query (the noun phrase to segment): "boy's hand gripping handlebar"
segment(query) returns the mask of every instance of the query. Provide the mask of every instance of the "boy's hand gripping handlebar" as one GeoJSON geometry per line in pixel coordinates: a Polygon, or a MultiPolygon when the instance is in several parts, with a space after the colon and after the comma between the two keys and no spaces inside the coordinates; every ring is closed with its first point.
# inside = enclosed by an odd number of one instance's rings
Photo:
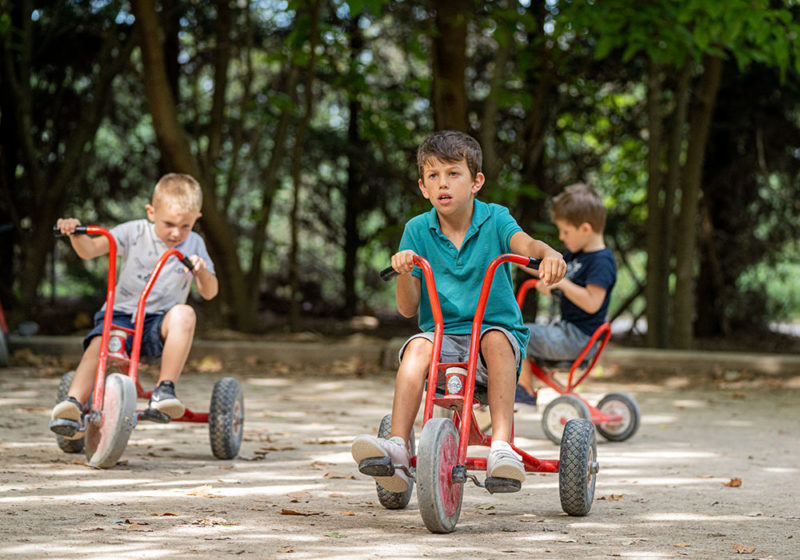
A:
{"type": "MultiPolygon", "coordinates": [[[[72,235],[76,235],[93,234],[97,235],[102,234],[101,228],[94,226],[79,225],[75,227],[75,229],[72,235]]],[[[187,267],[190,271],[194,269],[194,265],[188,257],[184,256],[181,260],[182,264],[187,267]]],[[[58,226],[54,224],[53,229],[53,233],[55,237],[62,237],[69,234],[63,234],[58,226]]]]}
{"type": "MultiPolygon", "coordinates": [[[[400,274],[390,266],[380,271],[380,276],[383,281],[389,281],[400,274]]],[[[532,269],[538,269],[541,260],[529,256],[529,263],[522,265],[532,269]]]]}

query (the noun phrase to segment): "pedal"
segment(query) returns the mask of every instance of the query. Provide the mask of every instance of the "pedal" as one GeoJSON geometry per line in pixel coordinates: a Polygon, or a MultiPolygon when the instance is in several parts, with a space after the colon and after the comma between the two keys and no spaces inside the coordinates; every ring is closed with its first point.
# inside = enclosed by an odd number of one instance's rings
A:
{"type": "Polygon", "coordinates": [[[389,456],[382,457],[368,458],[361,461],[358,466],[360,473],[371,476],[389,477],[394,475],[395,469],[389,456]]]}
{"type": "Polygon", "coordinates": [[[497,493],[509,493],[518,492],[521,488],[521,482],[517,480],[506,478],[486,477],[484,484],[485,488],[492,494],[497,493]]]}
{"type": "Polygon", "coordinates": [[[150,421],[158,423],[169,423],[171,420],[169,416],[157,410],[150,408],[148,408],[138,413],[137,412],[138,420],[143,420],[150,421]]]}
{"type": "Polygon", "coordinates": [[[82,429],[81,423],[77,421],[65,419],[54,419],[49,422],[49,427],[51,431],[65,438],[74,438],[74,436],[80,432],[85,431],[85,428],[82,429]]]}

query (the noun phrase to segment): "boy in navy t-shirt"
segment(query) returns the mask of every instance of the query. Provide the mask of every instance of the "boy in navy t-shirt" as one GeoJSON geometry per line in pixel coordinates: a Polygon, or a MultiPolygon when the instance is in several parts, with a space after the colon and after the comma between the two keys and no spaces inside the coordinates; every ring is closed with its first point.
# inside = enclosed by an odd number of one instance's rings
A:
{"type": "MultiPolygon", "coordinates": [[[[564,257],[567,264],[567,273],[562,281],[554,285],[537,284],[536,290],[547,296],[551,296],[554,289],[561,290],[560,307],[561,319],[548,325],[529,323],[525,324],[531,330],[526,355],[535,362],[537,358],[542,360],[572,361],[579,355],[596,329],[605,321],[612,289],[616,281],[616,266],[612,251],[605,246],[603,232],[605,225],[606,211],[601,198],[593,189],[583,184],[575,184],[570,186],[553,199],[550,214],[559,231],[559,238],[567,247],[564,257]]],[[[515,400],[520,403],[535,404],[536,399],[529,367],[523,367],[518,384],[515,400]]]]}

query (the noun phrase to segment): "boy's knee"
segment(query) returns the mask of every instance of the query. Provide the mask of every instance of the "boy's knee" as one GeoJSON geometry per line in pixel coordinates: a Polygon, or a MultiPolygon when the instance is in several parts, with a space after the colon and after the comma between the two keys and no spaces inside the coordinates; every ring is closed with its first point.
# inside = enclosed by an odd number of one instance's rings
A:
{"type": "Polygon", "coordinates": [[[180,304],[169,310],[164,319],[164,325],[168,331],[180,330],[183,331],[193,331],[195,327],[197,318],[194,310],[190,305],[180,304]]]}
{"type": "Polygon", "coordinates": [[[481,349],[485,352],[508,350],[512,350],[511,344],[505,334],[496,330],[491,330],[483,335],[481,341],[481,349]]]}

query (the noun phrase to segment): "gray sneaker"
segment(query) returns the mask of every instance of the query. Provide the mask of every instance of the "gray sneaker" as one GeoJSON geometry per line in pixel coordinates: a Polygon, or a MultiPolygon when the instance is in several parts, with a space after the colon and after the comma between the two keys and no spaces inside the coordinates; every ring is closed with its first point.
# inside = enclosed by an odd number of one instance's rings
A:
{"type": "MultiPolygon", "coordinates": [[[[403,465],[408,468],[410,464],[409,451],[404,441],[398,436],[388,439],[380,438],[373,436],[363,435],[357,437],[352,444],[351,451],[353,457],[357,464],[366,459],[386,457],[390,457],[393,465],[403,465]]],[[[394,476],[374,476],[376,482],[385,489],[391,492],[399,493],[406,492],[409,486],[408,476],[400,469],[395,469],[394,476]]]]}
{"type": "Polygon", "coordinates": [[[520,456],[509,446],[502,446],[492,449],[487,460],[487,477],[510,479],[522,482],[525,480],[525,470],[520,456]]]}
{"type": "Polygon", "coordinates": [[[169,381],[162,381],[153,391],[149,403],[149,407],[162,413],[173,419],[181,418],[185,412],[185,407],[175,394],[175,387],[173,382],[169,381]]]}

